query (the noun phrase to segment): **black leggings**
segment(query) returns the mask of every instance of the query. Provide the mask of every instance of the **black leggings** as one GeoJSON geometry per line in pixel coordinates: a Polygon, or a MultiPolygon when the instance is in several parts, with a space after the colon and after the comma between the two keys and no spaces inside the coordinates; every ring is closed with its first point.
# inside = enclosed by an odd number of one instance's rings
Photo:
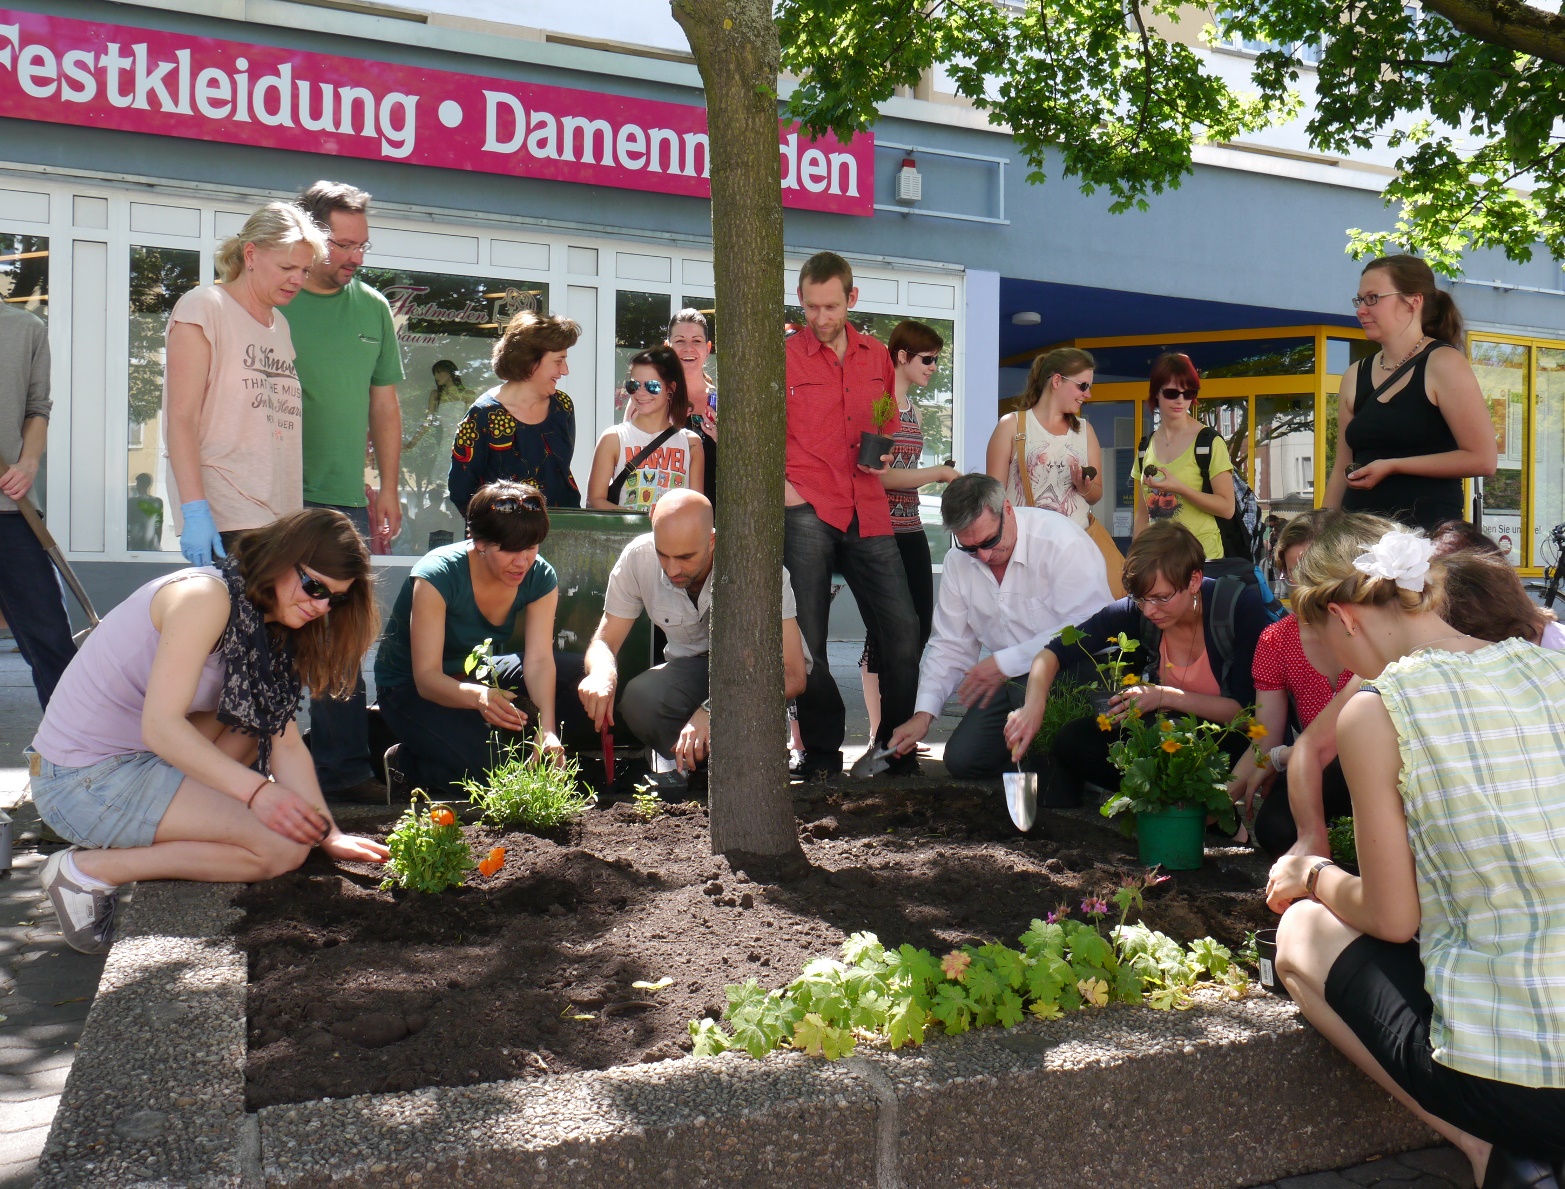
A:
{"type": "MultiPolygon", "coordinates": [[[[1290,807],[1287,788],[1287,774],[1283,771],[1275,780],[1254,821],[1254,841],[1261,850],[1274,857],[1282,855],[1298,840],[1298,832],[1290,807]]],[[[1334,759],[1323,769],[1321,785],[1324,814],[1328,824],[1335,818],[1352,815],[1352,804],[1339,759],[1334,759]]]]}
{"type": "MultiPolygon", "coordinates": [[[[919,623],[919,649],[920,655],[931,634],[934,602],[934,589],[932,571],[932,558],[926,534],[921,530],[895,532],[894,538],[901,554],[909,588],[919,623]]],[[[873,630],[867,630],[865,643],[860,662],[871,673],[879,674],[877,642],[873,630]]]]}
{"type": "MultiPolygon", "coordinates": [[[[1120,774],[1109,759],[1109,748],[1124,735],[1123,727],[1104,732],[1098,725],[1096,715],[1071,721],[1060,728],[1054,741],[1053,754],[1058,764],[1078,779],[1111,791],[1118,790],[1120,783],[1120,774]]],[[[1233,762],[1247,753],[1251,742],[1243,734],[1227,736],[1220,745],[1233,762]]]]}

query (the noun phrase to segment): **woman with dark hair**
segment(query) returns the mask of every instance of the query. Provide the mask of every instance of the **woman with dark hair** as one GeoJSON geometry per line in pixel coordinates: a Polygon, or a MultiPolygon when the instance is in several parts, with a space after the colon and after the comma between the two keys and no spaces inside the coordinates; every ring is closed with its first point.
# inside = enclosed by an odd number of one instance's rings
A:
{"type": "Polygon", "coordinates": [[[1219,520],[1233,516],[1235,505],[1232,462],[1222,435],[1212,434],[1207,448],[1197,443],[1204,426],[1194,415],[1202,380],[1190,357],[1181,353],[1165,353],[1154,362],[1149,380],[1148,423],[1156,416],[1157,428],[1148,434],[1146,448],[1133,464],[1131,474],[1141,485],[1142,498],[1136,504],[1133,532],[1138,536],[1150,522],[1173,520],[1186,526],[1200,541],[1208,561],[1225,557],[1219,520]],[[1204,483],[1198,450],[1208,448],[1207,479],[1204,483]]]}
{"type": "Polygon", "coordinates": [[[143,585],[105,616],[65,672],[32,743],[40,768],[31,786],[40,817],[74,846],[51,857],[41,875],[68,944],[86,953],[105,952],[113,942],[118,885],[142,880],[258,881],[298,868],[314,845],[338,860],[383,862],[385,847],[339,831],[323,801],[312,760],[294,723],[303,685],[319,696],[344,696],[352,690],[377,625],[369,553],[348,518],[331,508],[298,511],[240,536],[222,566],[181,569],[143,585]]]}
{"type": "Polygon", "coordinates": [[[470,408],[455,433],[448,482],[449,498],[465,518],[469,501],[480,486],[501,479],[530,484],[541,491],[550,506],[581,507],[580,493],[571,472],[576,432],[573,402],[557,385],[568,374],[567,353],[580,336],[580,327],[572,320],[523,311],[513,317],[493,349],[492,367],[501,384],[484,393],[470,408]]]}
{"type": "Polygon", "coordinates": [[[1353,304],[1367,338],[1381,347],[1374,358],[1351,363],[1343,374],[1339,397],[1337,452],[1324,501],[1326,506],[1381,515],[1427,530],[1462,516],[1462,478],[1493,476],[1497,462],[1496,437],[1487,402],[1462,349],[1463,323],[1452,296],[1436,287],[1433,273],[1425,261],[1406,254],[1373,259],[1364,267],[1353,304]]]}
{"type": "Polygon", "coordinates": [[[1060,512],[1087,530],[1091,519],[1090,506],[1102,498],[1103,484],[1101,449],[1094,428],[1079,415],[1091,392],[1095,361],[1089,352],[1073,348],[1060,348],[1035,358],[1018,411],[1002,416],[987,446],[986,471],[1006,486],[1009,498],[1018,506],[1033,506],[1060,512]],[[1026,482],[1021,474],[1025,463],[1026,482]]]}
{"type": "Polygon", "coordinates": [[[1268,904],[1279,913],[1276,970],[1305,1016],[1348,1058],[1469,1158],[1478,1185],[1556,1189],[1565,1173],[1565,932],[1565,834],[1558,829],[1558,791],[1565,783],[1565,657],[1515,639],[1493,644],[1460,631],[1440,615],[1440,570],[1425,537],[1371,517],[1349,516],[1317,536],[1296,567],[1294,607],[1303,622],[1317,626],[1338,664],[1364,676],[1363,686],[1342,711],[1337,731],[1356,822],[1358,876],[1345,871],[1323,853],[1290,853],[1274,863],[1267,886],[1268,904]]]}
{"type": "Polygon", "coordinates": [[[640,351],[629,362],[629,375],[622,388],[627,398],[624,421],[605,430],[598,441],[589,478],[588,507],[601,509],[648,512],[663,494],[682,487],[702,491],[704,456],[699,435],[686,427],[691,411],[685,371],[676,352],[666,346],[640,351]]]}
{"type": "Polygon", "coordinates": [[[710,323],[706,314],[695,308],[687,307],[679,310],[670,322],[665,343],[680,358],[692,407],[687,427],[700,437],[703,450],[703,493],[715,503],[718,424],[718,394],[716,386],[706,368],[713,346],[710,323]]]}
{"type": "MultiPolygon", "coordinates": [[[[1473,548],[1463,548],[1442,556],[1443,586],[1442,618],[1461,632],[1494,642],[1516,637],[1551,650],[1565,650],[1565,632],[1552,613],[1533,603],[1512,566],[1495,553],[1473,548]]],[[[1441,542],[1437,537],[1434,543],[1438,559],[1441,542]]]]}
{"type": "Polygon", "coordinates": [[[495,765],[502,745],[521,742],[520,732],[531,724],[537,751],[555,758],[562,754],[556,714],[575,700],[558,692],[573,690],[582,677],[580,659],[554,650],[554,625],[558,596],[556,571],[538,553],[550,527],[543,495],[532,486],[499,480],[481,487],[468,504],[468,539],[432,550],[416,563],[395,602],[376,657],[375,673],[381,711],[400,744],[387,753],[388,782],[395,796],[409,787],[424,788],[437,795],[495,765]],[[475,647],[491,641],[495,673],[490,684],[472,678],[465,663],[475,647]],[[528,712],[515,705],[523,688],[531,704],[528,712]]]}

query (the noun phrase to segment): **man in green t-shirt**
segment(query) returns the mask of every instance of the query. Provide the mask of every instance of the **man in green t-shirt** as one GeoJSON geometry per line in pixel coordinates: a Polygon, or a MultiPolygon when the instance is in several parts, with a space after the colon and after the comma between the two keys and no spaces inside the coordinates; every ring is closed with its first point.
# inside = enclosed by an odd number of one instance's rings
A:
{"type": "MultiPolygon", "coordinates": [[[[328,256],[308,272],[301,292],[282,310],[289,323],[303,395],[303,491],[306,507],[333,507],[348,516],[371,547],[384,552],[400,531],[402,514],[399,492],[401,416],[395,384],[404,378],[393,318],[386,298],[355,277],[369,248],[368,193],[344,183],[318,181],[301,195],[297,204],[327,232],[328,256]],[[379,482],[373,502],[366,496],[366,440],[373,448],[379,482]]],[[[353,696],[342,701],[311,698],[311,747],[321,787],[328,799],[386,803],[386,787],[375,779],[369,751],[365,685],[361,679],[353,696]]]]}

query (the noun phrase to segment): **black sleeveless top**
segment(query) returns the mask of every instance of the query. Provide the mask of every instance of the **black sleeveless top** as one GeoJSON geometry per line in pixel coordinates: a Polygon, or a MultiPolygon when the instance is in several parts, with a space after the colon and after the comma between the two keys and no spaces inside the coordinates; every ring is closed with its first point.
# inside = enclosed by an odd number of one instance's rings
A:
{"type": "MultiPolygon", "coordinates": [[[[1453,451],[1459,447],[1440,409],[1427,398],[1426,367],[1432,352],[1452,345],[1436,341],[1427,346],[1414,362],[1408,383],[1385,403],[1373,397],[1372,359],[1359,362],[1352,417],[1344,436],[1355,466],[1382,459],[1419,456],[1453,451]]],[[[1366,490],[1347,486],[1342,503],[1343,511],[1373,513],[1430,531],[1444,521],[1463,517],[1462,479],[1395,474],[1366,490]]]]}

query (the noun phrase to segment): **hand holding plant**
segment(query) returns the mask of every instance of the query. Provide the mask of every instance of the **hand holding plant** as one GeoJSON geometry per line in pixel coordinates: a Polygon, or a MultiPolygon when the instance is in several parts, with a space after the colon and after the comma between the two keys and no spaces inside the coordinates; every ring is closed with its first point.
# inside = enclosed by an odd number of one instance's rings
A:
{"type": "Polygon", "coordinates": [[[492,638],[486,638],[472,649],[463,662],[464,672],[478,684],[477,698],[475,707],[486,722],[493,728],[520,731],[526,725],[527,716],[513,705],[516,695],[498,685],[498,674],[494,662],[492,638]]]}

